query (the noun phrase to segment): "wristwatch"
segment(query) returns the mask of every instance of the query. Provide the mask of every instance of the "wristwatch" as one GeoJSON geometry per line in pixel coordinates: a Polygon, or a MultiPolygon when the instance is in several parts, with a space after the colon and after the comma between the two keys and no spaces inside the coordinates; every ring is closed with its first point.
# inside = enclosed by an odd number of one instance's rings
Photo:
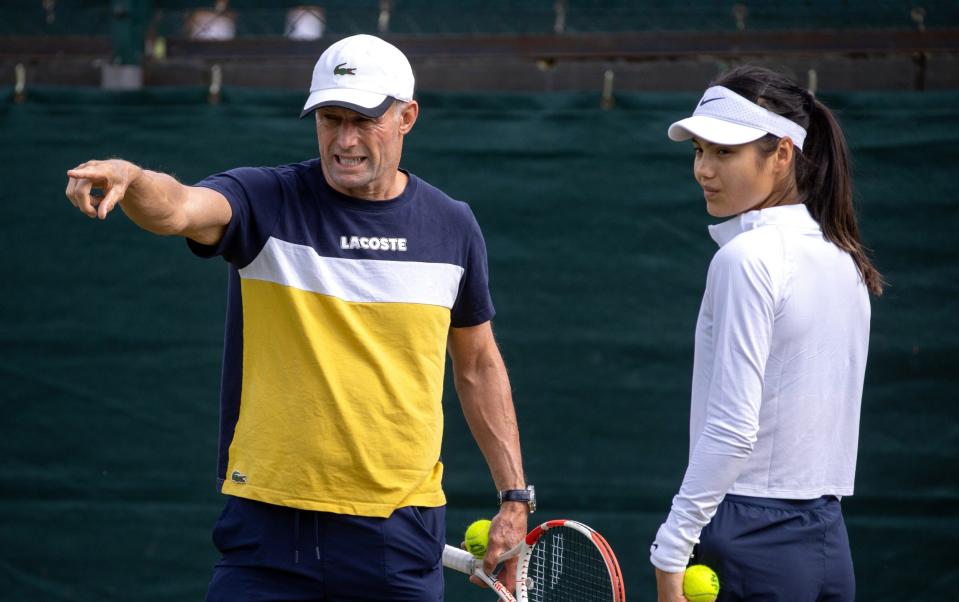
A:
{"type": "Polygon", "coordinates": [[[535,489],[533,485],[527,485],[526,489],[511,489],[499,491],[497,496],[500,507],[504,501],[508,501],[525,502],[528,506],[530,515],[536,511],[536,500],[535,489]]]}

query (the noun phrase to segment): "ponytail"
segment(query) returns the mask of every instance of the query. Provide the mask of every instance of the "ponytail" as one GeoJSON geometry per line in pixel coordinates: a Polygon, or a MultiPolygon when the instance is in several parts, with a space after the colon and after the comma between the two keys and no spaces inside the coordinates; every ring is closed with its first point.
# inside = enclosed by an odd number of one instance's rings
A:
{"type": "Polygon", "coordinates": [[[822,103],[810,95],[808,132],[803,151],[797,154],[796,171],[797,185],[812,216],[821,226],[825,238],[850,254],[856,265],[869,292],[879,297],[883,291],[883,278],[871,262],[866,248],[862,242],[854,209],[850,160],[847,143],[838,122],[830,110],[822,103]]]}
{"type": "MultiPolygon", "coordinates": [[[[871,262],[868,251],[861,239],[854,208],[850,160],[846,141],[838,122],[830,110],[810,93],[780,74],[764,68],[745,65],[732,69],[712,84],[726,87],[755,103],[798,124],[806,129],[807,135],[802,152],[796,152],[794,161],[797,189],[810,213],[820,226],[826,239],[850,254],[868,291],[877,297],[882,294],[884,282],[881,275],[871,262]]],[[[763,152],[771,153],[779,139],[769,134],[760,143],[763,152]]]]}

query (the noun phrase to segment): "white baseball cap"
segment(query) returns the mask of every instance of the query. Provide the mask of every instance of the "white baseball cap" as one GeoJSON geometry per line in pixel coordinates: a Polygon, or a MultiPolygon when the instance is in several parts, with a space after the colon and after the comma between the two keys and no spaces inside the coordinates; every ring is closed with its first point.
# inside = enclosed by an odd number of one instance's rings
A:
{"type": "Polygon", "coordinates": [[[394,46],[375,36],[362,34],[345,38],[333,44],[321,55],[314,68],[309,96],[300,115],[302,117],[322,106],[339,106],[353,110],[369,117],[380,117],[395,100],[412,101],[414,88],[414,78],[411,66],[405,55],[394,46]]]}
{"type": "Polygon", "coordinates": [[[787,118],[772,112],[752,102],[722,85],[708,88],[696,107],[692,116],[674,123],[668,129],[668,137],[675,141],[681,141],[696,137],[715,144],[738,145],[758,140],[767,134],[772,134],[780,138],[789,137],[797,149],[802,150],[807,132],[803,127],[787,118]]]}

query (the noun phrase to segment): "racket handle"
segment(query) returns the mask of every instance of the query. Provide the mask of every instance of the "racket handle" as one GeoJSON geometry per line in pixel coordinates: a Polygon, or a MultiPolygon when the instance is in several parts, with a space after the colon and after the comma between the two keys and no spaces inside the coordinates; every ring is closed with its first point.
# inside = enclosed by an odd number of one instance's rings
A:
{"type": "Polygon", "coordinates": [[[444,549],[442,561],[445,567],[468,575],[473,575],[477,566],[479,561],[469,552],[446,544],[444,549]]]}
{"type": "Polygon", "coordinates": [[[444,567],[466,574],[475,576],[480,579],[496,592],[502,602],[515,602],[516,599],[505,585],[483,572],[482,560],[476,558],[469,552],[446,544],[442,559],[444,567]]]}

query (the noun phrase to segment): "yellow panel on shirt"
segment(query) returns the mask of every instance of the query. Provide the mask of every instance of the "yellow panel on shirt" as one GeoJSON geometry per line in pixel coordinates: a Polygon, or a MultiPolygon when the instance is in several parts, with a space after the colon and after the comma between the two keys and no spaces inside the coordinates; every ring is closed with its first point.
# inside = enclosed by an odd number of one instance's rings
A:
{"type": "Polygon", "coordinates": [[[446,502],[441,488],[442,392],[450,312],[464,269],[453,264],[323,258],[311,248],[271,238],[254,261],[240,271],[243,314],[243,359],[240,413],[230,448],[224,493],[297,508],[367,516],[388,516],[395,508],[408,505],[439,506],[446,502]]]}

